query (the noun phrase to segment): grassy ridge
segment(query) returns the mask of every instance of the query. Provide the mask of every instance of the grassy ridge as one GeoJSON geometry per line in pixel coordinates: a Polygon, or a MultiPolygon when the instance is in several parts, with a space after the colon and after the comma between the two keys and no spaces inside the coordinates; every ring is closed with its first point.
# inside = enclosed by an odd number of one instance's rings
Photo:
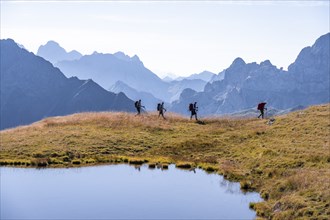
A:
{"type": "Polygon", "coordinates": [[[266,125],[267,120],[218,118],[204,120],[207,124],[201,125],[176,115],[172,115],[165,121],[152,114],[138,116],[122,113],[85,113],[62,117],[49,118],[31,125],[3,131],[1,133],[0,164],[6,165],[67,166],[76,166],[112,162],[128,162],[135,164],[146,162],[150,164],[158,163],[162,164],[175,163],[179,166],[188,168],[198,166],[209,171],[215,171],[232,180],[240,181],[242,189],[259,191],[266,201],[251,205],[260,217],[279,219],[292,219],[302,217],[308,217],[322,219],[328,219],[330,215],[330,151],[329,147],[330,117],[330,104],[317,106],[301,111],[278,117],[273,125],[266,125]]]}

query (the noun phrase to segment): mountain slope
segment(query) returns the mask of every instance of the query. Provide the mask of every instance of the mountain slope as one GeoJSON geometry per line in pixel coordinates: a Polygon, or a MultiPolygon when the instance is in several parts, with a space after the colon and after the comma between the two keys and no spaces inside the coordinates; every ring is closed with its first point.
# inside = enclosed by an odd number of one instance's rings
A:
{"type": "Polygon", "coordinates": [[[44,45],[42,45],[38,48],[37,55],[40,56],[54,64],[60,61],[67,60],[74,60],[78,59],[83,55],[79,53],[80,52],[74,50],[69,52],[68,52],[57,43],[58,42],[53,41],[49,41],[44,45]]]}
{"type": "Polygon", "coordinates": [[[204,71],[200,73],[196,73],[191,75],[187,77],[180,77],[176,78],[176,80],[189,79],[193,80],[196,79],[202,80],[207,82],[211,80],[216,74],[213,73],[209,71],[204,71]]]}
{"type": "MultiPolygon", "coordinates": [[[[320,37],[312,47],[307,47],[302,50],[294,63],[289,66],[288,71],[276,68],[269,60],[259,63],[245,63],[243,59],[239,58],[235,59],[231,66],[220,73],[217,81],[212,81],[206,85],[203,92],[183,91],[179,100],[174,103],[172,110],[181,113],[186,113],[182,109],[187,106],[189,102],[198,101],[202,114],[219,114],[230,113],[246,109],[253,108],[260,102],[267,102],[269,106],[281,110],[295,107],[296,106],[305,106],[322,103],[328,103],[330,98],[329,91],[329,71],[329,50],[330,33],[320,37]]],[[[217,77],[212,78],[217,80],[217,77]]]]}
{"type": "MultiPolygon", "coordinates": [[[[206,83],[214,74],[210,72],[206,71],[198,74],[194,74],[186,78],[179,79],[168,82],[163,81],[155,74],[146,68],[137,56],[130,57],[122,52],[118,52],[113,54],[105,54],[94,52],[94,54],[83,56],[79,59],[73,60],[66,59],[59,62],[53,62],[55,66],[59,67],[64,74],[69,77],[76,76],[82,79],[92,79],[104,88],[107,89],[111,87],[112,91],[123,92],[132,99],[142,99],[149,108],[156,105],[158,103],[154,103],[155,99],[167,102],[171,102],[178,99],[183,89],[187,88],[191,88],[197,91],[202,91],[206,83]]],[[[42,48],[45,54],[52,54],[52,48],[59,48],[63,51],[66,51],[56,43],[51,41],[45,46],[41,46],[40,51],[42,48]]]]}
{"type": "Polygon", "coordinates": [[[116,93],[122,92],[126,95],[131,99],[136,101],[141,99],[143,107],[144,105],[147,111],[155,111],[156,109],[157,103],[163,102],[162,101],[162,100],[155,98],[151,93],[140,91],[138,91],[130,87],[123,82],[119,81],[117,81],[114,85],[109,88],[109,91],[116,93]]]}
{"type": "Polygon", "coordinates": [[[167,91],[170,95],[170,101],[172,102],[179,99],[180,95],[184,89],[188,89],[186,88],[192,89],[199,92],[203,90],[207,82],[203,80],[199,79],[189,79],[185,78],[181,80],[174,80],[170,82],[169,81],[169,86],[167,91]]]}
{"type": "Polygon", "coordinates": [[[160,99],[167,100],[170,98],[166,92],[167,84],[161,80],[158,76],[146,68],[137,56],[130,57],[120,52],[113,54],[104,54],[96,52],[90,55],[85,55],[78,60],[70,61],[63,61],[56,64],[66,76],[76,76],[83,79],[92,79],[104,88],[108,88],[113,85],[118,81],[122,81],[130,87],[138,91],[142,91],[147,92],[160,99]]]}
{"type": "Polygon", "coordinates": [[[128,111],[134,111],[134,106],[133,101],[129,99],[123,94],[117,94],[111,93],[105,90],[91,80],[85,81],[74,78],[67,79],[58,68],[54,68],[51,63],[23,49],[19,48],[13,40],[1,40],[1,122],[1,129],[29,123],[36,121],[48,116],[61,115],[84,111],[105,111],[109,110],[128,111]]]}

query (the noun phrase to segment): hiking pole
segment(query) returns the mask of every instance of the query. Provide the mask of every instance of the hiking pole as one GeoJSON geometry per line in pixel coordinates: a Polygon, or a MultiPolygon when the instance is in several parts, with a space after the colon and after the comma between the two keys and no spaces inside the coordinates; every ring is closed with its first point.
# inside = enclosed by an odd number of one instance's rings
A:
{"type": "Polygon", "coordinates": [[[140,107],[144,109],[143,113],[145,114],[149,114],[148,113],[146,109],[145,106],[142,106],[140,107]]]}

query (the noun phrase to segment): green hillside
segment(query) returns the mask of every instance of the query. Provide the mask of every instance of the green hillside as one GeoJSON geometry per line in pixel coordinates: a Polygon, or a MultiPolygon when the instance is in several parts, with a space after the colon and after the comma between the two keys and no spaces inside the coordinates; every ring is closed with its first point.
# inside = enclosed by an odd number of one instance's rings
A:
{"type": "Polygon", "coordinates": [[[256,210],[259,217],[279,219],[292,219],[308,217],[320,219],[328,219],[330,215],[330,150],[329,146],[330,128],[330,104],[316,106],[300,111],[277,117],[274,124],[268,125],[266,119],[211,118],[204,120],[206,124],[199,124],[177,115],[168,115],[168,120],[159,119],[156,114],[146,114],[138,117],[133,114],[108,112],[100,113],[84,113],[61,117],[48,118],[34,124],[6,130],[0,132],[1,140],[0,161],[1,165],[61,167],[95,165],[99,163],[119,163],[126,162],[134,164],[148,163],[152,166],[157,163],[165,168],[168,163],[175,163],[181,168],[200,167],[210,172],[217,172],[224,175],[227,179],[239,181],[243,190],[256,190],[263,196],[264,202],[249,205],[256,210]]]}

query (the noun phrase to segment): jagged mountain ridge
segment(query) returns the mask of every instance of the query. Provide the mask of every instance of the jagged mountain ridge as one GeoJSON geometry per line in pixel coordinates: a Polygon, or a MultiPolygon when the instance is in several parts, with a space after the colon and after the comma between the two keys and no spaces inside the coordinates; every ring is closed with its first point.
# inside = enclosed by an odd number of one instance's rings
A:
{"type": "Polygon", "coordinates": [[[182,92],[179,100],[172,103],[172,110],[181,113],[187,113],[185,110],[190,102],[197,101],[200,107],[199,111],[206,115],[215,114],[225,114],[255,107],[259,102],[264,101],[268,102],[269,106],[281,110],[295,107],[296,106],[306,106],[329,102],[329,45],[330,33],[329,33],[318,38],[313,46],[304,48],[299,54],[295,62],[289,66],[288,71],[280,69],[273,65],[267,60],[259,64],[255,63],[245,63],[243,59],[239,58],[235,59],[230,67],[219,73],[220,80],[214,81],[206,85],[203,92],[197,92],[190,89],[187,89],[182,92]]]}
{"type": "MultiPolygon", "coordinates": [[[[150,93],[141,91],[138,91],[121,81],[117,81],[116,83],[109,88],[109,91],[116,93],[121,92],[125,93],[127,96],[133,100],[137,100],[141,99],[143,104],[146,108],[149,111],[153,111],[156,109],[157,103],[159,103],[163,101],[163,100],[157,98],[150,93]]],[[[202,91],[204,87],[207,82],[197,79],[191,80],[193,79],[184,79],[182,80],[176,81],[176,80],[169,82],[167,93],[171,96],[170,101],[177,100],[179,97],[182,91],[186,88],[192,88],[197,91],[202,91]]],[[[165,106],[170,106],[170,103],[165,101],[165,106]]]]}
{"type": "Polygon", "coordinates": [[[159,103],[163,101],[159,99],[158,99],[151,94],[152,93],[144,92],[140,92],[130,87],[126,84],[124,82],[118,81],[116,83],[109,88],[109,91],[116,93],[122,92],[126,95],[133,100],[137,100],[141,99],[142,101],[142,105],[145,106],[146,110],[149,111],[155,111],[156,109],[157,103],[159,103]]]}
{"type": "Polygon", "coordinates": [[[42,45],[38,48],[37,55],[42,57],[54,64],[60,61],[67,60],[74,60],[78,59],[82,57],[82,54],[75,50],[68,52],[57,43],[58,42],[53,41],[49,41],[44,45],[42,45]]]}
{"type": "Polygon", "coordinates": [[[108,92],[91,80],[80,80],[75,77],[67,79],[59,69],[54,67],[50,62],[21,48],[11,39],[6,40],[1,40],[1,123],[1,129],[32,123],[45,117],[71,114],[76,112],[91,111],[106,111],[110,110],[117,111],[134,111],[134,103],[122,93],[116,94],[108,92]]]}
{"type": "Polygon", "coordinates": [[[204,71],[200,73],[196,73],[191,75],[187,77],[179,77],[174,80],[176,80],[189,79],[193,80],[196,79],[202,80],[207,82],[211,80],[214,76],[215,76],[217,75],[209,71],[204,70],[206,71],[204,71]]]}
{"type": "Polygon", "coordinates": [[[83,79],[92,79],[106,89],[113,85],[118,81],[122,81],[130,87],[140,92],[147,92],[152,94],[159,99],[168,100],[169,98],[169,94],[165,93],[167,87],[167,83],[163,82],[158,76],[145,67],[138,57],[136,55],[132,57],[127,56],[121,52],[113,54],[104,54],[95,52],[94,54],[82,56],[79,60],[59,62],[55,64],[66,76],[77,76],[83,79]]]}
{"type": "MultiPolygon", "coordinates": [[[[76,76],[82,79],[92,79],[106,89],[110,88],[109,91],[116,92],[124,92],[130,99],[144,99],[147,97],[153,100],[162,100],[166,102],[170,102],[178,99],[181,92],[186,88],[192,88],[201,92],[208,80],[201,80],[204,78],[208,79],[215,74],[207,71],[197,74],[193,74],[189,77],[178,80],[172,80],[169,82],[162,80],[155,74],[146,68],[137,56],[130,57],[122,52],[117,52],[113,54],[106,54],[94,52],[93,54],[83,56],[76,60],[63,60],[59,62],[53,62],[54,66],[58,66],[67,77],[76,76]]],[[[148,100],[144,100],[150,107],[152,103],[148,100]]]]}
{"type": "Polygon", "coordinates": [[[184,89],[189,88],[199,92],[199,91],[203,91],[204,88],[207,83],[206,81],[199,79],[193,79],[183,78],[185,79],[178,80],[174,80],[170,82],[169,81],[169,86],[167,91],[171,94],[170,102],[172,102],[179,99],[180,95],[184,89]]]}

